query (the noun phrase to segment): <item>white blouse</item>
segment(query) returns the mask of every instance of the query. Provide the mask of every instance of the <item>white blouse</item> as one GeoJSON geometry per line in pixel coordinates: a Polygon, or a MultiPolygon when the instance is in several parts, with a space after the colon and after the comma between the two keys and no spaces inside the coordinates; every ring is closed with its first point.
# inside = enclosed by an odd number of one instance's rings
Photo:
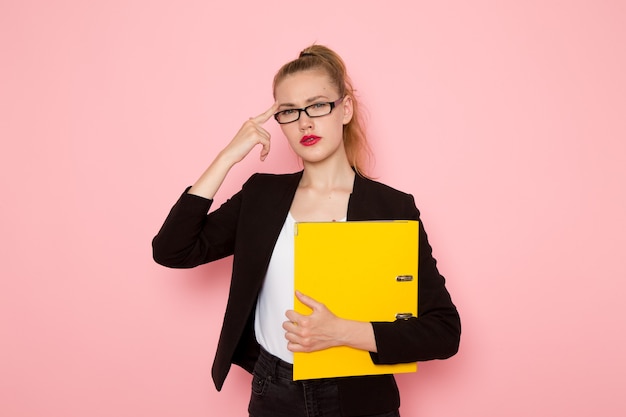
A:
{"type": "Polygon", "coordinates": [[[282,324],[287,320],[285,312],[294,308],[294,231],[295,220],[289,212],[281,230],[272,255],[262,288],[257,301],[255,319],[255,333],[257,341],[266,351],[288,363],[293,363],[293,353],[287,349],[287,342],[282,324]]]}

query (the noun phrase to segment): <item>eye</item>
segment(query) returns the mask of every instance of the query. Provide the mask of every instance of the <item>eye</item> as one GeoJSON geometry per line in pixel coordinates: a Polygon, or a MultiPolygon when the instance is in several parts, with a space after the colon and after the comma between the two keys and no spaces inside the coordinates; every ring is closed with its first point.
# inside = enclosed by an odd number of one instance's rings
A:
{"type": "Polygon", "coordinates": [[[295,109],[287,109],[282,111],[278,113],[284,115],[286,116],[291,115],[297,112],[297,110],[295,109]]]}
{"type": "Polygon", "coordinates": [[[314,109],[319,109],[323,108],[328,104],[326,103],[314,103],[316,104],[312,104],[310,107],[314,109]]]}

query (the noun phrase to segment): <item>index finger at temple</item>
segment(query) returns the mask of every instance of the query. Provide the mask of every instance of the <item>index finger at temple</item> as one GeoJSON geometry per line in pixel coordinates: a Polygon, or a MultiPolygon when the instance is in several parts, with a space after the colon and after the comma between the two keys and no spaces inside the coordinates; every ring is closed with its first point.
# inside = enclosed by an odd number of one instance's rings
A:
{"type": "Polygon", "coordinates": [[[258,123],[264,123],[271,118],[278,108],[279,107],[278,103],[274,103],[269,109],[254,118],[254,121],[258,123]]]}

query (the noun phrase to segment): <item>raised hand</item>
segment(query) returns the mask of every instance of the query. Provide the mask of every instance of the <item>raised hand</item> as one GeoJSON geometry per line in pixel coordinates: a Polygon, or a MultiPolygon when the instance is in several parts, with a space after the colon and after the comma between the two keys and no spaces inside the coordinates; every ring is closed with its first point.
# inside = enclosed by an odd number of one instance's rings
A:
{"type": "Polygon", "coordinates": [[[252,117],[244,123],[233,139],[221,153],[225,157],[229,158],[233,164],[239,162],[244,159],[255,146],[260,144],[262,147],[260,157],[262,161],[266,158],[270,150],[270,141],[271,137],[268,131],[263,128],[263,124],[271,118],[278,108],[278,104],[274,103],[269,109],[255,117],[252,117]]]}
{"type": "Polygon", "coordinates": [[[212,199],[223,182],[230,169],[237,163],[244,159],[254,147],[260,144],[262,147],[260,157],[262,161],[266,158],[270,150],[270,134],[262,126],[274,114],[278,107],[278,104],[274,103],[271,107],[261,114],[246,121],[232,140],[219,154],[202,175],[193,185],[188,192],[188,193],[212,199]]]}

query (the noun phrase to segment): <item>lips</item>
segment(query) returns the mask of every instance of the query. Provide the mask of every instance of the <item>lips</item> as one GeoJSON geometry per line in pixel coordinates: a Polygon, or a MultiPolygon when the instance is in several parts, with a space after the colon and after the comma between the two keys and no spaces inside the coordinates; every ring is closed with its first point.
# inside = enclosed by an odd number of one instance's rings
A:
{"type": "Polygon", "coordinates": [[[300,143],[304,146],[311,146],[317,143],[321,138],[315,135],[304,135],[300,141],[300,143]]]}

